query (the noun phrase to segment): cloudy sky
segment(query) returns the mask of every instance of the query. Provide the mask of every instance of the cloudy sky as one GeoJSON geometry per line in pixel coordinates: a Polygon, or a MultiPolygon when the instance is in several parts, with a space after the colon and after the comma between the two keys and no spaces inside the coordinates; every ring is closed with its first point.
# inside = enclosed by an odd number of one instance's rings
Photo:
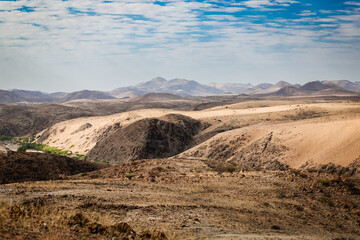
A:
{"type": "Polygon", "coordinates": [[[263,82],[274,83],[281,80],[297,83],[319,80],[347,79],[353,81],[360,81],[360,0],[227,0],[208,0],[192,1],[170,0],[119,0],[109,1],[87,0],[0,0],[0,89],[18,88],[23,89],[49,91],[72,91],[86,89],[110,90],[117,87],[130,85],[159,76],[167,78],[186,78],[203,83],[214,82],[233,82],[257,84],[263,82]]]}

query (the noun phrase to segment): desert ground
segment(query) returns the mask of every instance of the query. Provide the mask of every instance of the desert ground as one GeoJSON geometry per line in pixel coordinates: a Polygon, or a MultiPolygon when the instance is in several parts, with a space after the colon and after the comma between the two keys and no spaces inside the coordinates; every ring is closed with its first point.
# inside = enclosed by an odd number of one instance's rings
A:
{"type": "Polygon", "coordinates": [[[33,135],[36,142],[86,156],[80,159],[29,152],[22,153],[14,151],[14,142],[3,142],[3,151],[7,145],[7,150],[0,155],[0,239],[227,239],[360,239],[360,102],[358,98],[317,96],[311,97],[268,98],[251,99],[219,98],[208,101],[201,99],[147,102],[147,107],[140,102],[132,102],[131,109],[103,110],[102,114],[94,114],[93,103],[77,102],[62,104],[61,109],[70,106],[85,114],[75,118],[66,116],[49,121],[33,135]]]}

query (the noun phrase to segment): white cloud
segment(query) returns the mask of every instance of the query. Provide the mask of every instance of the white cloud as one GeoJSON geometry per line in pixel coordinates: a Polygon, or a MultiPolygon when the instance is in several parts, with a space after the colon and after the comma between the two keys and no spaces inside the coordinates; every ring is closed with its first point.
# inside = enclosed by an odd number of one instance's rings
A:
{"type": "Polygon", "coordinates": [[[302,16],[313,16],[317,14],[314,12],[308,11],[310,10],[304,10],[299,14],[297,15],[302,16]]]}
{"type": "MultiPolygon", "coordinates": [[[[312,58],[327,63],[330,55],[339,61],[350,55],[354,54],[353,49],[360,46],[353,42],[359,35],[359,15],[352,9],[350,13],[334,14],[329,12],[327,17],[319,18],[308,11],[299,19],[295,20],[280,18],[265,21],[261,11],[273,11],[273,7],[279,10],[298,2],[289,0],[252,0],[241,3],[235,2],[219,7],[214,1],[201,3],[179,1],[172,1],[163,6],[156,4],[151,0],[130,0],[108,3],[92,0],[76,1],[23,0],[14,2],[0,1],[0,9],[7,10],[0,12],[0,79],[26,79],[29,75],[34,79],[68,79],[68,84],[74,79],[86,81],[109,78],[101,87],[111,88],[122,77],[132,78],[151,77],[158,75],[177,77],[193,74],[195,79],[213,78],[217,75],[231,76],[229,72],[233,72],[234,76],[245,76],[243,72],[248,72],[247,76],[253,75],[252,79],[267,77],[290,62],[306,65],[306,60],[313,62],[312,58]],[[258,8],[258,14],[250,16],[232,13],[246,11],[245,7],[258,8]],[[25,5],[34,8],[34,12],[15,11],[25,5]],[[264,66],[264,74],[257,73],[256,66],[264,66]],[[25,72],[22,76],[14,68],[20,68],[25,72]],[[69,12],[69,8],[79,11],[76,15],[69,12]],[[334,48],[338,49],[336,54],[332,52],[334,48]],[[255,20],[265,22],[255,24],[255,20]],[[331,43],[335,40],[343,43],[331,43]],[[28,67],[21,67],[28,62],[28,67]]],[[[230,1],[217,1],[223,4],[230,1]]]]}
{"type": "Polygon", "coordinates": [[[244,4],[248,7],[254,8],[258,8],[266,6],[288,6],[291,4],[298,3],[298,1],[290,0],[249,0],[244,2],[244,4]]]}
{"type": "Polygon", "coordinates": [[[350,1],[348,1],[343,4],[351,5],[360,6],[360,2],[350,1]]]}

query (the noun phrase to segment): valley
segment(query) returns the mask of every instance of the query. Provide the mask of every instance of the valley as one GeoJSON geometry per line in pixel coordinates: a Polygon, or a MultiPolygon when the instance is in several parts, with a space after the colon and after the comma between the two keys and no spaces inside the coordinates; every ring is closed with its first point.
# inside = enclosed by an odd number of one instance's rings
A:
{"type": "Polygon", "coordinates": [[[2,105],[0,111],[3,121],[0,129],[4,135],[12,135],[16,137],[3,137],[0,158],[0,233],[3,239],[226,239],[359,239],[360,227],[360,99],[356,94],[344,95],[275,96],[245,95],[228,95],[195,97],[177,97],[171,94],[156,93],[122,100],[116,99],[85,99],[73,101],[46,103],[15,103],[2,105]],[[18,146],[27,146],[24,151],[17,151],[18,146]],[[37,149],[30,149],[35,146],[42,146],[37,149]]]}

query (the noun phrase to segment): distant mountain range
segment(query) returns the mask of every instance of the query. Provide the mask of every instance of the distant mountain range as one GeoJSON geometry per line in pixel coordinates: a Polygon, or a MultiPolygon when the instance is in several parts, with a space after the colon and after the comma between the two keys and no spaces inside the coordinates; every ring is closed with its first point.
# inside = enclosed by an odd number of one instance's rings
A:
{"type": "Polygon", "coordinates": [[[181,79],[177,78],[172,80],[168,80],[158,77],[149,81],[140,83],[133,86],[118,88],[108,92],[84,90],[70,93],[58,92],[49,94],[37,91],[15,90],[0,90],[0,103],[33,102],[43,102],[70,101],[80,99],[124,99],[129,98],[142,99],[138,97],[154,93],[161,94],[164,96],[156,95],[156,98],[165,98],[171,95],[170,99],[174,100],[174,94],[181,97],[198,96],[224,95],[227,94],[240,94],[270,96],[293,96],[310,95],[333,94],[351,94],[355,92],[360,92],[360,82],[353,82],[346,80],[334,80],[316,81],[307,83],[302,86],[298,84],[293,84],[283,81],[281,81],[274,85],[269,83],[263,83],[258,85],[234,83],[210,83],[204,85],[192,80],[181,79]]]}
{"type": "Polygon", "coordinates": [[[176,78],[168,81],[163,78],[159,77],[146,82],[141,83],[134,86],[126,87],[122,88],[118,88],[110,92],[111,95],[118,98],[122,98],[140,96],[150,93],[169,93],[174,94],[180,96],[203,96],[214,95],[225,94],[226,92],[220,89],[210,86],[204,85],[192,80],[180,79],[176,78]]]}

